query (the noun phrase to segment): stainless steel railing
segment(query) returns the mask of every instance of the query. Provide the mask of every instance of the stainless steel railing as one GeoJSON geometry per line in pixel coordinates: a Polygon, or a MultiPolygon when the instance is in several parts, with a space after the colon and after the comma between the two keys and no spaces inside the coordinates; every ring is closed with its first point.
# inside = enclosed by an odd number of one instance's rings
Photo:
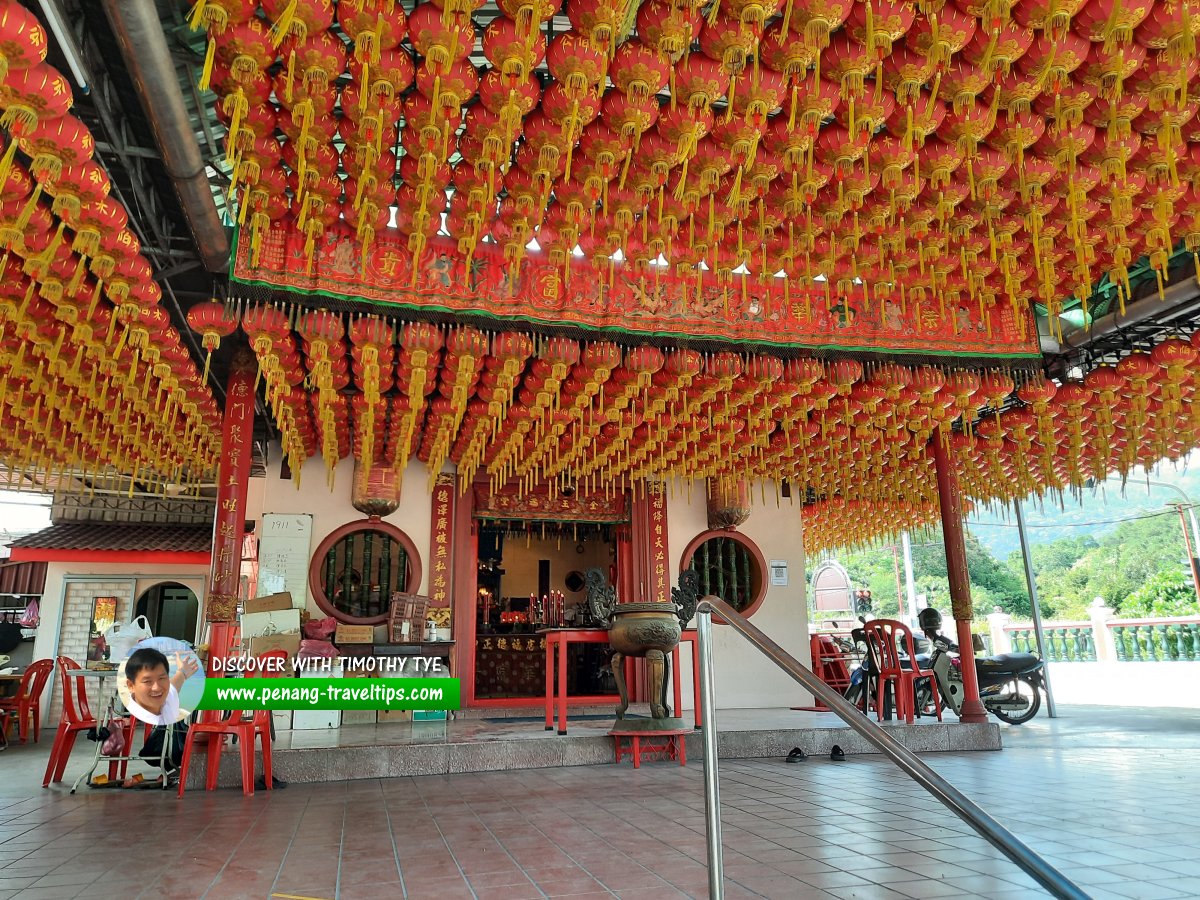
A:
{"type": "Polygon", "coordinates": [[[1087,900],[1088,895],[925,763],[821,680],[725,602],[714,596],[705,596],[698,604],[696,615],[702,710],[706,824],[708,851],[710,898],[721,900],[724,888],[712,647],[712,613],[717,612],[724,621],[795,680],[806,688],[913,779],[1056,897],[1087,900]]]}

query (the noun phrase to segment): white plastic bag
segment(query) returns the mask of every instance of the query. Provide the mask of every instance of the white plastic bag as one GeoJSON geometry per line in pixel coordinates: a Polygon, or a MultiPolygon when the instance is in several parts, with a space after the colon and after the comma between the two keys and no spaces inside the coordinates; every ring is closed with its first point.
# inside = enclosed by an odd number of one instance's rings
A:
{"type": "Polygon", "coordinates": [[[109,662],[116,662],[126,659],[133,651],[134,646],[143,640],[154,636],[147,619],[144,614],[127,623],[114,623],[104,634],[105,643],[109,649],[109,662]]]}

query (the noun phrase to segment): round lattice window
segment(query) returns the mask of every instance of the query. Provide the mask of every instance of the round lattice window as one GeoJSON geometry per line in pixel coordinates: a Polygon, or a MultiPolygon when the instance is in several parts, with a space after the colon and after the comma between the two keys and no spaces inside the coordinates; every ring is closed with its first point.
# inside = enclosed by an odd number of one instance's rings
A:
{"type": "Polygon", "coordinates": [[[686,548],[681,559],[681,570],[692,568],[698,576],[700,596],[713,595],[721,598],[744,616],[749,616],[760,606],[766,594],[767,584],[765,558],[755,543],[741,533],[727,530],[714,530],[699,534],[686,548]]]}
{"type": "Polygon", "coordinates": [[[421,560],[411,539],[398,528],[376,519],[368,519],[343,526],[331,533],[320,545],[310,565],[309,586],[317,605],[326,613],[343,622],[355,624],[383,624],[387,619],[393,593],[415,593],[421,581],[421,560]]]}

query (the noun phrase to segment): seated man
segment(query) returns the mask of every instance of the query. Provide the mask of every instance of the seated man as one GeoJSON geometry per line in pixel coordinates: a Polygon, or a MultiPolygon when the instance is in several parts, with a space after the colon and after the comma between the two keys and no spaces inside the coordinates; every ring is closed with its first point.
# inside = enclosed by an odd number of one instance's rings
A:
{"type": "Polygon", "coordinates": [[[153,725],[170,725],[180,718],[179,690],[187,679],[198,670],[198,664],[190,655],[186,657],[179,653],[175,654],[176,670],[174,675],[169,674],[170,669],[167,657],[159,650],[144,647],[135,651],[126,662],[125,673],[130,693],[129,712],[140,721],[153,725]]]}

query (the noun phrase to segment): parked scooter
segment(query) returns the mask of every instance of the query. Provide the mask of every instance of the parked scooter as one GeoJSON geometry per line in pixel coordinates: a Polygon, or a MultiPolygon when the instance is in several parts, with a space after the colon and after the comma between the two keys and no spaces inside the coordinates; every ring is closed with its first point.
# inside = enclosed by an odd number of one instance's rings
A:
{"type": "MultiPolygon", "coordinates": [[[[1009,653],[975,659],[981,701],[987,710],[1008,724],[1023,724],[1037,715],[1041,704],[1041,692],[1045,690],[1042,660],[1032,653],[1009,653]]],[[[919,613],[919,624],[933,646],[929,667],[934,672],[942,700],[957,714],[961,711],[965,694],[957,645],[939,633],[943,620],[938,610],[927,608],[919,613]]],[[[929,689],[918,687],[917,709],[925,709],[920,693],[929,689]]]]}

